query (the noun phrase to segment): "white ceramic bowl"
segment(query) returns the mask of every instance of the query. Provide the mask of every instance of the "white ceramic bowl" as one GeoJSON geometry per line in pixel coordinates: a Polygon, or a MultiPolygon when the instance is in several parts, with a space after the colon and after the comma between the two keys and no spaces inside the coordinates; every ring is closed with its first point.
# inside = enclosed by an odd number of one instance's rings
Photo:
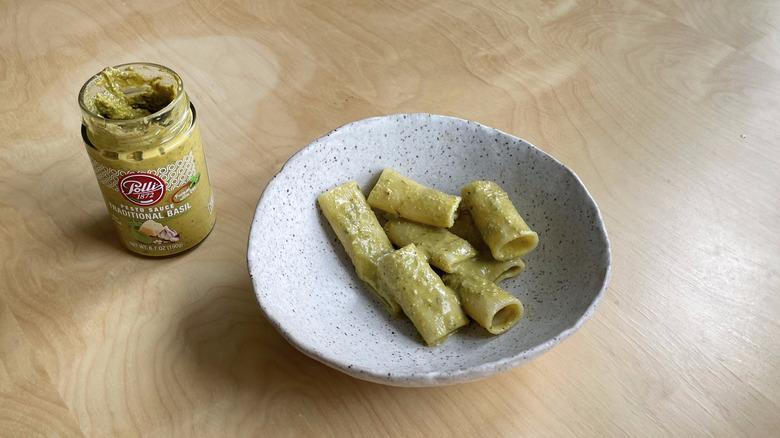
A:
{"type": "Polygon", "coordinates": [[[291,344],[309,356],[357,378],[398,386],[432,386],[472,381],[506,371],[538,357],[571,335],[593,314],[607,287],[611,260],[609,243],[599,210],[579,178],[564,165],[522,139],[470,121],[431,114],[403,114],[359,120],[336,129],[297,152],[266,187],[258,203],[248,242],[248,265],[259,305],[268,319],[291,344]],[[447,193],[459,194],[462,186],[474,180],[493,180],[506,190],[530,227],[539,233],[539,246],[525,258],[526,270],[516,278],[501,282],[502,287],[522,300],[526,311],[520,324],[503,335],[491,336],[475,323],[452,336],[436,349],[422,345],[410,320],[389,317],[357,277],[349,258],[316,204],[318,194],[354,179],[367,194],[385,167],[391,167],[420,183],[447,193]]]}

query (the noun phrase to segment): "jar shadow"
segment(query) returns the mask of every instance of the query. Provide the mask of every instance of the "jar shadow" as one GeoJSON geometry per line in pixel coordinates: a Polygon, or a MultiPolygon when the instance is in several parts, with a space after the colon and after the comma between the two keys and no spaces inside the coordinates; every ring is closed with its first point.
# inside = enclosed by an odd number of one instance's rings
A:
{"type": "Polygon", "coordinates": [[[237,279],[230,285],[213,288],[199,300],[181,310],[181,317],[177,324],[177,338],[185,344],[183,349],[192,363],[208,382],[217,382],[249,388],[259,395],[267,391],[304,385],[308,387],[322,385],[332,387],[336,379],[340,385],[356,380],[307,356],[292,346],[264,316],[256,301],[250,279],[246,278],[237,279]]]}

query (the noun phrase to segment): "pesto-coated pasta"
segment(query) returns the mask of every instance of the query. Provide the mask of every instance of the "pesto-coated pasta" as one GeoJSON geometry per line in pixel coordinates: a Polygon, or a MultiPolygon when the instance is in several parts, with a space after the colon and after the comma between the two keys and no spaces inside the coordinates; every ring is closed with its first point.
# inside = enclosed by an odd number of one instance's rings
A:
{"type": "Polygon", "coordinates": [[[377,284],[377,264],[380,258],[394,251],[393,247],[386,235],[356,182],[349,182],[345,184],[325,192],[318,197],[318,202],[326,218],[344,247],[356,270],[358,276],[382,301],[387,312],[392,315],[397,315],[400,311],[400,307],[393,297],[379,288],[377,284]]]}
{"type": "Polygon", "coordinates": [[[453,225],[447,229],[448,231],[462,238],[470,243],[478,252],[482,252],[483,249],[489,251],[489,249],[482,239],[478,229],[477,229],[472,216],[465,204],[465,202],[462,202],[458,210],[456,218],[453,225]]]}
{"type": "Polygon", "coordinates": [[[476,226],[485,242],[496,260],[505,261],[523,256],[534,249],[538,243],[538,234],[531,230],[520,215],[504,190],[494,182],[486,181],[475,181],[464,186],[461,192],[465,204],[468,208],[476,226]]]}
{"type": "Polygon", "coordinates": [[[444,229],[402,219],[392,219],[385,224],[384,229],[393,244],[399,247],[414,243],[419,251],[430,264],[446,272],[452,272],[458,264],[476,256],[477,252],[468,242],[444,229]]]}
{"type": "Polygon", "coordinates": [[[369,194],[368,202],[372,207],[418,222],[439,227],[449,227],[453,225],[457,210],[462,198],[460,196],[450,195],[425,186],[402,175],[391,168],[386,168],[382,173],[376,184],[369,194]]]}
{"type": "Polygon", "coordinates": [[[518,275],[526,268],[521,257],[538,245],[538,235],[530,229],[502,189],[494,182],[476,181],[464,186],[460,196],[449,195],[424,186],[387,167],[366,199],[356,182],[350,182],[321,194],[318,199],[319,205],[350,258],[359,278],[378,296],[390,315],[406,314],[428,347],[440,346],[454,331],[470,323],[469,316],[492,334],[501,334],[518,324],[523,314],[523,304],[496,284],[501,281],[518,275]]]}
{"type": "Polygon", "coordinates": [[[495,260],[492,255],[489,248],[484,242],[479,232],[474,223],[472,216],[466,207],[462,206],[454,225],[447,230],[466,240],[480,253],[475,257],[458,264],[455,270],[462,272],[471,272],[481,275],[494,282],[498,283],[506,279],[514,277],[520,274],[525,268],[525,264],[520,257],[504,261],[495,260]]]}
{"type": "Polygon", "coordinates": [[[525,270],[525,264],[522,259],[518,258],[505,261],[499,261],[494,259],[488,254],[479,254],[478,256],[460,263],[456,266],[453,272],[478,274],[495,283],[517,276],[525,270]]]}
{"type": "Polygon", "coordinates": [[[454,292],[443,283],[441,278],[437,275],[416,248],[414,244],[409,244],[385,256],[379,261],[377,273],[379,288],[392,295],[412,322],[428,346],[433,347],[439,345],[455,330],[468,324],[469,320],[462,309],[454,292]]]}
{"type": "Polygon", "coordinates": [[[467,315],[476,321],[492,334],[502,334],[518,324],[523,314],[523,306],[519,299],[505,291],[494,283],[480,275],[455,273],[443,275],[442,279],[444,283],[455,291],[467,315]]]}

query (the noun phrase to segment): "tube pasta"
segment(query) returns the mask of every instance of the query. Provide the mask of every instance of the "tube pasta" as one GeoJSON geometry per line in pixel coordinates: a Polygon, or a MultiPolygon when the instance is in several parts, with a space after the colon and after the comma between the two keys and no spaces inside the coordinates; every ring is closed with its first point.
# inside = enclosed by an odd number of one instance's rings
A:
{"type": "Polygon", "coordinates": [[[468,209],[462,206],[454,225],[448,229],[449,231],[466,240],[480,253],[474,258],[462,262],[457,265],[455,270],[461,272],[470,272],[481,275],[494,282],[498,283],[506,279],[514,277],[522,273],[525,268],[525,264],[521,258],[516,258],[505,261],[499,261],[494,259],[489,249],[482,239],[478,230],[468,209]]]}
{"type": "Polygon", "coordinates": [[[404,176],[390,168],[385,168],[378,181],[368,196],[368,202],[372,207],[418,222],[439,227],[449,227],[453,225],[459,205],[462,199],[460,196],[450,195],[422,185],[404,176]]]}
{"type": "Polygon", "coordinates": [[[443,275],[442,281],[456,292],[467,315],[476,321],[492,334],[502,334],[518,324],[523,314],[523,306],[519,299],[505,291],[494,283],[480,275],[459,273],[443,275]]]}
{"type": "Polygon", "coordinates": [[[476,257],[462,262],[457,265],[453,271],[466,274],[478,274],[495,283],[517,276],[525,270],[525,264],[522,259],[518,258],[505,261],[499,261],[494,259],[489,255],[481,254],[476,257]]]}
{"type": "Polygon", "coordinates": [[[386,235],[356,182],[349,182],[321,194],[318,198],[318,202],[326,218],[344,247],[356,270],[358,277],[380,298],[389,314],[396,315],[400,312],[400,306],[393,297],[379,288],[377,284],[377,264],[380,258],[394,251],[393,247],[386,235]]]}
{"type": "Polygon", "coordinates": [[[468,324],[469,320],[462,309],[454,292],[443,284],[441,279],[424,259],[414,244],[409,244],[383,257],[378,263],[377,276],[379,288],[392,295],[412,322],[428,346],[434,347],[440,344],[455,330],[468,324]]]}
{"type": "Polygon", "coordinates": [[[413,242],[418,250],[430,264],[446,272],[452,272],[460,263],[477,256],[477,251],[465,240],[444,229],[402,219],[392,219],[385,224],[384,229],[392,243],[400,248],[413,242]]]}
{"type": "Polygon", "coordinates": [[[431,347],[439,346],[453,332],[469,323],[469,317],[493,334],[502,334],[518,324],[524,312],[521,301],[500,287],[496,283],[520,274],[525,268],[525,263],[520,257],[534,249],[538,243],[538,234],[531,230],[512,204],[508,196],[497,184],[487,181],[475,181],[462,188],[461,196],[449,195],[424,186],[389,168],[384,170],[367,199],[356,182],[349,182],[321,194],[317,199],[324,215],[351,259],[358,276],[381,300],[389,314],[397,315],[403,312],[412,322],[426,344],[431,347]],[[383,228],[371,207],[376,208],[385,223],[383,228]],[[441,278],[431,265],[444,272],[441,278]]]}
{"type": "Polygon", "coordinates": [[[531,230],[517,211],[505,191],[495,183],[488,181],[476,181],[466,185],[461,191],[463,198],[484,241],[490,249],[493,256],[496,260],[505,261],[523,256],[534,249],[538,243],[538,234],[531,230]]]}
{"type": "Polygon", "coordinates": [[[484,249],[489,251],[480,234],[469,211],[464,202],[462,202],[458,210],[457,216],[452,226],[447,230],[467,241],[476,249],[480,252],[484,249]]]}

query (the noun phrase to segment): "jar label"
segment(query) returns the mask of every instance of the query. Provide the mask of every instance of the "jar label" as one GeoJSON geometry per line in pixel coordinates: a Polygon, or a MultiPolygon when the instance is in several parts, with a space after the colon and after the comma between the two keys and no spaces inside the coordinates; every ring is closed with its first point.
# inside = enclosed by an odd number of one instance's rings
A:
{"type": "Polygon", "coordinates": [[[195,176],[197,172],[193,152],[191,151],[181,159],[156,169],[151,169],[143,172],[120,170],[109,167],[97,162],[91,156],[90,159],[99,183],[115,191],[120,191],[119,183],[121,179],[129,174],[136,174],[143,173],[155,177],[163,182],[166,187],[180,187],[185,183],[195,176]]]}
{"type": "Polygon", "coordinates": [[[119,178],[118,185],[120,193],[128,200],[136,205],[147,206],[156,204],[164,197],[166,190],[164,181],[155,175],[147,173],[130,173],[119,178]]]}
{"type": "Polygon", "coordinates": [[[202,152],[199,141],[185,143],[185,154],[179,158],[154,168],[146,169],[139,165],[130,170],[113,168],[112,163],[95,154],[90,154],[90,159],[110,214],[124,244],[133,251],[148,255],[171,255],[192,247],[207,235],[214,223],[214,202],[202,152]]]}

